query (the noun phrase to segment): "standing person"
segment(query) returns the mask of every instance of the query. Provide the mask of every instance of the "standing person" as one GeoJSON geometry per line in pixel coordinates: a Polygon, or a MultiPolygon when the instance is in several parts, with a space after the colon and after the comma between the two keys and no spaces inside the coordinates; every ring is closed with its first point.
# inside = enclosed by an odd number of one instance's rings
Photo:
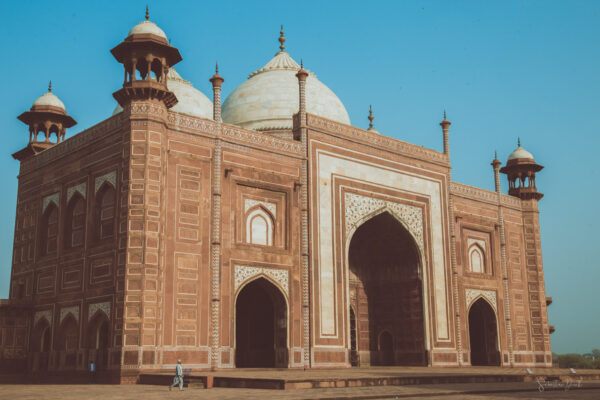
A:
{"type": "Polygon", "coordinates": [[[179,386],[179,391],[183,390],[183,370],[181,364],[181,360],[178,360],[177,363],[175,371],[175,376],[173,382],[174,383],[169,386],[169,390],[173,390],[171,389],[178,384],[179,386]]]}
{"type": "Polygon", "coordinates": [[[96,383],[96,369],[95,364],[93,360],[91,360],[90,363],[89,372],[90,370],[90,383],[96,383]]]}

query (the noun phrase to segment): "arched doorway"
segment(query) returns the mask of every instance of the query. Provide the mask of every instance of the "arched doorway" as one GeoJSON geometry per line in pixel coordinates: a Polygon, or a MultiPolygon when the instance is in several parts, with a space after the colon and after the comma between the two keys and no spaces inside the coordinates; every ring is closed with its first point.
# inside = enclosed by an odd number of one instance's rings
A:
{"type": "Polygon", "coordinates": [[[497,326],[495,314],[493,308],[484,299],[480,298],[471,307],[469,313],[469,329],[471,356],[471,365],[500,365],[500,355],[498,350],[497,335],[497,326]]]}
{"type": "Polygon", "coordinates": [[[361,365],[426,365],[426,360],[423,300],[420,254],[416,243],[412,236],[396,218],[386,211],[373,217],[361,225],[354,233],[350,242],[348,253],[349,263],[349,287],[351,295],[351,305],[356,311],[356,319],[358,351],[361,365]]]}
{"type": "Polygon", "coordinates": [[[288,367],[287,330],[287,315],[286,302],[284,296],[276,286],[264,278],[259,278],[247,284],[239,293],[236,300],[236,367],[240,368],[263,367],[288,367]]]}
{"type": "Polygon", "coordinates": [[[88,327],[88,348],[91,349],[89,356],[89,360],[94,362],[97,370],[101,371],[107,369],[108,353],[108,349],[110,341],[109,332],[109,323],[107,318],[103,313],[99,312],[92,318],[88,327]]]}
{"type": "Polygon", "coordinates": [[[34,369],[41,371],[46,371],[48,368],[49,356],[48,356],[51,349],[51,326],[45,319],[41,319],[37,324],[34,330],[33,338],[31,342],[34,361],[34,369]]]}

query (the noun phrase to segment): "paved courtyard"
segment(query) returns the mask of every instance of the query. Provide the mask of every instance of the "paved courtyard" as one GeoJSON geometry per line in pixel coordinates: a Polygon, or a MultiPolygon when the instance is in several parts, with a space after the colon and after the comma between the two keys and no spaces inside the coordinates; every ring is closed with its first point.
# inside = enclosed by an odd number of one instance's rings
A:
{"type": "Polygon", "coordinates": [[[276,390],[238,389],[212,388],[208,390],[197,388],[186,388],[182,393],[175,389],[172,393],[164,386],[138,385],[0,385],[0,399],[35,399],[60,400],[83,399],[105,399],[114,400],[137,399],[151,400],[158,399],[241,399],[281,399],[285,400],[316,399],[399,399],[422,398],[467,399],[471,400],[480,399],[492,400],[503,399],[600,399],[600,381],[585,381],[582,388],[572,388],[568,391],[562,390],[539,392],[535,383],[466,384],[370,387],[330,389],[276,390]]]}

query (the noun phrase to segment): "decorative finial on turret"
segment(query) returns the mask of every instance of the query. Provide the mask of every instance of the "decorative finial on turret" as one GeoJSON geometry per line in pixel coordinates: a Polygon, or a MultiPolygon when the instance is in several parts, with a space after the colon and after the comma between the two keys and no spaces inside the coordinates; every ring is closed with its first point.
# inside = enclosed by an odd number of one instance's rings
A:
{"type": "Polygon", "coordinates": [[[521,147],[520,138],[519,136],[518,139],[518,147],[521,147]]]}
{"type": "Polygon", "coordinates": [[[216,66],[215,71],[217,75],[219,71],[218,66],[218,62],[216,62],[216,66]]]}
{"type": "Polygon", "coordinates": [[[446,111],[444,108],[444,111],[443,116],[444,120],[446,120],[446,111]]]}
{"type": "Polygon", "coordinates": [[[373,122],[374,118],[371,104],[369,107],[369,114],[368,118],[369,122],[369,130],[373,130],[374,129],[374,125],[373,122]]]}
{"type": "Polygon", "coordinates": [[[494,153],[494,160],[497,160],[497,150],[495,150],[494,153]]]}
{"type": "Polygon", "coordinates": [[[303,69],[303,59],[301,59],[301,69],[303,69]]]}
{"type": "Polygon", "coordinates": [[[147,4],[146,6],[145,19],[148,20],[149,20],[149,8],[147,4]]]}
{"type": "Polygon", "coordinates": [[[51,80],[49,81],[48,92],[52,92],[52,85],[51,80]]]}
{"type": "Polygon", "coordinates": [[[279,40],[280,44],[279,49],[280,47],[280,51],[284,51],[285,48],[284,43],[286,40],[285,36],[284,35],[283,25],[281,25],[280,36],[278,40],[279,40]]]}

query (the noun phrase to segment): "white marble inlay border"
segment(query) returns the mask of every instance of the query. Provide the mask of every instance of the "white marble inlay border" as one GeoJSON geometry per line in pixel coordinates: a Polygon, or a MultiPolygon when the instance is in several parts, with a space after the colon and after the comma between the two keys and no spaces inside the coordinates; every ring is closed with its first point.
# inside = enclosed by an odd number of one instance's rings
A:
{"type": "Polygon", "coordinates": [[[116,187],[116,171],[112,171],[112,172],[106,174],[98,177],[95,180],[95,189],[94,193],[97,193],[99,189],[102,185],[104,182],[108,182],[112,184],[115,189],[116,187]]]}
{"type": "Polygon", "coordinates": [[[42,318],[46,319],[51,326],[53,321],[52,314],[52,310],[43,310],[41,311],[37,311],[34,315],[34,326],[37,325],[38,321],[42,318]]]}
{"type": "Polygon", "coordinates": [[[257,205],[261,205],[267,209],[273,216],[274,217],[276,217],[276,204],[274,203],[263,201],[256,200],[252,199],[245,199],[245,213],[247,213],[249,209],[257,205]]]}
{"type": "Polygon", "coordinates": [[[98,310],[101,310],[110,320],[111,303],[109,302],[103,302],[99,303],[95,303],[89,304],[88,315],[88,323],[94,315],[95,315],[98,310]]]}
{"type": "Polygon", "coordinates": [[[52,202],[57,206],[55,207],[59,207],[59,193],[55,193],[44,197],[43,199],[42,214],[46,209],[50,202],[52,202]]]}
{"type": "Polygon", "coordinates": [[[289,295],[289,271],[284,269],[279,269],[260,267],[236,265],[234,271],[234,291],[237,291],[242,284],[259,275],[264,275],[272,279],[279,284],[286,295],[289,295]]]}
{"type": "Polygon", "coordinates": [[[87,185],[84,181],[84,183],[69,187],[67,190],[67,203],[69,202],[73,195],[77,192],[85,199],[86,197],[87,185]]]}
{"type": "Polygon", "coordinates": [[[69,307],[65,307],[61,308],[60,313],[60,322],[61,324],[68,314],[72,314],[78,323],[79,321],[79,306],[71,306],[69,307]]]}
{"type": "Polygon", "coordinates": [[[465,295],[467,307],[467,310],[477,298],[482,297],[486,299],[493,307],[496,312],[497,310],[497,296],[496,291],[492,290],[475,289],[469,288],[465,288],[465,295]]]}

